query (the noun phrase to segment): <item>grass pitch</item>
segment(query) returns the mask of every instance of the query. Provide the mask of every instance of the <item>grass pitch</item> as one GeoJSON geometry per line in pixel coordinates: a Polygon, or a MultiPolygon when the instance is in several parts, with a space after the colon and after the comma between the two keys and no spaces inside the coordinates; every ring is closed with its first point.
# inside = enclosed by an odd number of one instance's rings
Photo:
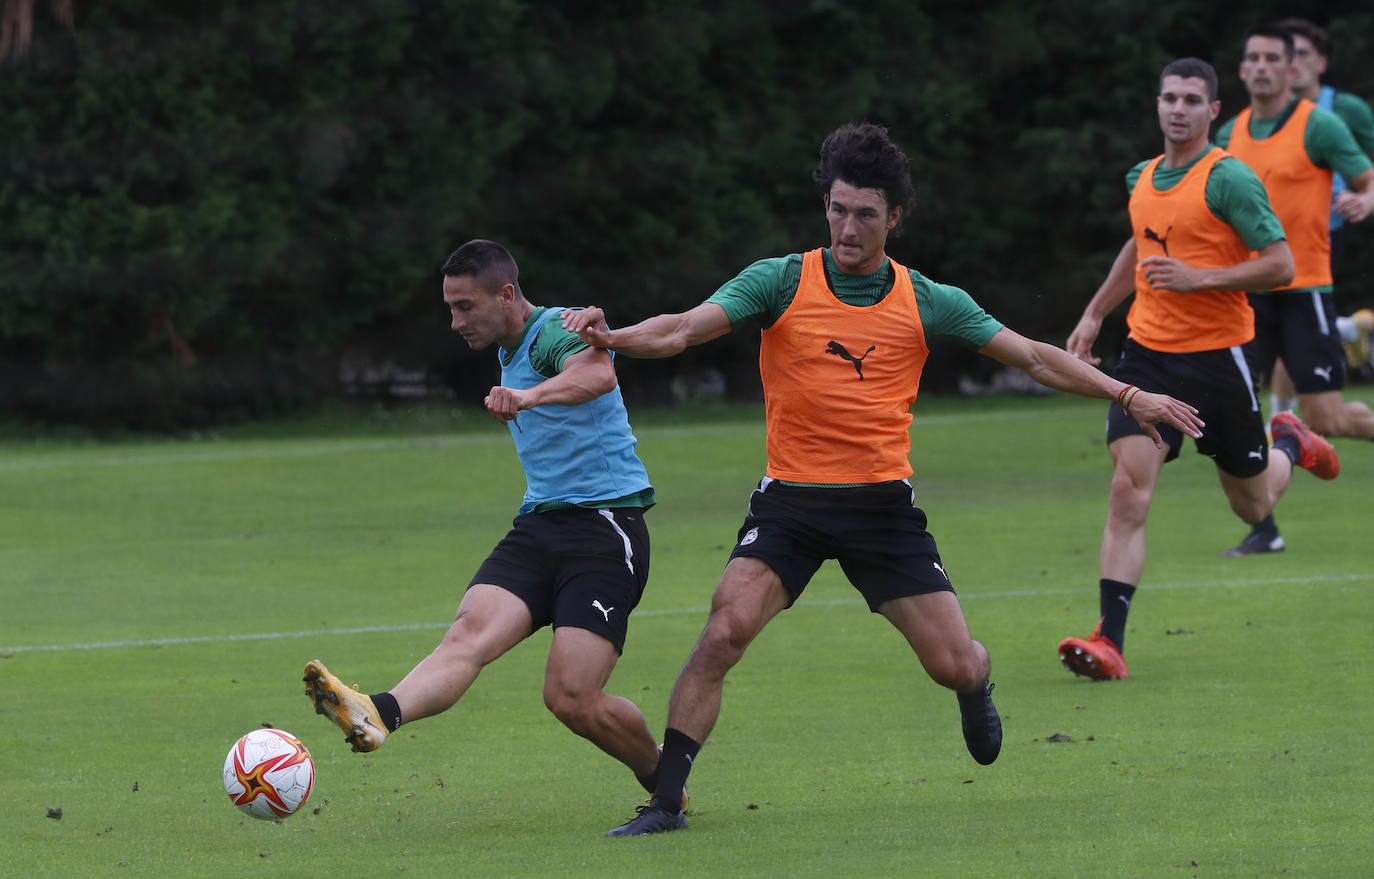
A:
{"type": "MultiPolygon", "coordinates": [[[[1190,449],[1166,469],[1151,517],[1150,558],[1127,635],[1130,680],[1096,685],[1061,671],[1053,650],[1062,636],[1087,633],[1096,621],[1096,566],[1110,468],[1101,433],[1106,404],[1056,397],[1028,400],[922,400],[913,434],[916,489],[975,634],[990,647],[1007,742],[997,764],[979,768],[964,752],[954,697],[929,682],[900,638],[827,564],[799,603],[768,627],[727,682],[723,715],[693,774],[689,832],[626,841],[604,838],[643,798],[629,773],[562,728],[541,706],[546,630],[486,670],[450,713],[405,727],[378,753],[355,755],[303,695],[300,666],[314,656],[366,691],[390,687],[439,639],[473,570],[509,525],[524,485],[505,431],[476,415],[243,432],[195,441],[103,444],[9,440],[0,450],[0,715],[6,741],[0,752],[0,873],[30,876],[528,876],[1358,876],[1368,872],[1370,809],[1374,587],[1368,556],[1374,447],[1338,440],[1344,473],[1332,484],[1298,473],[1277,514],[1289,551],[1245,560],[1216,557],[1246,531],[1229,513],[1211,464],[1190,449]],[[220,764],[235,738],[266,722],[304,739],[318,763],[316,789],[304,811],[278,824],[243,817],[221,792],[220,764]]],[[[762,413],[751,407],[695,417],[631,413],[661,503],[651,514],[653,574],[610,689],[634,699],[661,730],[670,686],[692,645],[762,461],[762,413]]]]}

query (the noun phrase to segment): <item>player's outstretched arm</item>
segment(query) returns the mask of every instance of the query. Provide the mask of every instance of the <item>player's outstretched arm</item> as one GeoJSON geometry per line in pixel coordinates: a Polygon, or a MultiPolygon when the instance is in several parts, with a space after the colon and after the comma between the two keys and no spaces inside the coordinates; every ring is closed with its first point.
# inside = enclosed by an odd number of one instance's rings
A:
{"type": "Polygon", "coordinates": [[[1069,393],[1124,402],[1128,411],[1160,448],[1164,445],[1154,425],[1168,423],[1194,439],[1200,437],[1203,423],[1192,406],[1165,395],[1136,391],[1054,346],[1024,337],[1004,327],[979,351],[1005,364],[1022,369],[1040,384],[1069,393]]]}
{"type": "Polygon", "coordinates": [[[563,316],[563,327],[578,334],[587,343],[599,348],[608,348],[630,356],[650,359],[674,356],[687,348],[721,336],[731,331],[731,323],[722,307],[706,301],[685,313],[660,315],[630,326],[613,330],[608,328],[603,310],[595,306],[575,311],[566,311],[563,316]]]}
{"type": "Polygon", "coordinates": [[[492,387],[484,402],[491,416],[504,423],[516,418],[519,411],[546,404],[575,405],[587,402],[611,391],[618,385],[612,357],[605,351],[591,346],[566,357],[559,373],[529,388],[521,389],[500,386],[492,387]]]}

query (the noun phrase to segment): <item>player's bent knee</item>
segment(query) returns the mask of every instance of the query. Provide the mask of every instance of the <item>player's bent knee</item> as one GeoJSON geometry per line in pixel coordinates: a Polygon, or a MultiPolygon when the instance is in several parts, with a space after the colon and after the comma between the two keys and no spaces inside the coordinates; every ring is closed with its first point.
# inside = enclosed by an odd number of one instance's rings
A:
{"type": "Polygon", "coordinates": [[[708,646],[713,654],[737,659],[747,648],[757,633],[758,627],[752,620],[744,619],[730,613],[718,613],[711,616],[701,639],[704,645],[708,646]]]}
{"type": "Polygon", "coordinates": [[[722,676],[738,663],[749,643],[749,639],[741,637],[738,631],[725,626],[716,626],[708,624],[689,657],[683,671],[684,675],[713,678],[722,676]]]}
{"type": "Polygon", "coordinates": [[[928,674],[935,683],[958,692],[970,692],[984,683],[988,674],[987,664],[973,651],[948,652],[933,661],[923,663],[928,674]]]}
{"type": "Polygon", "coordinates": [[[1143,490],[1126,478],[1112,480],[1109,497],[1109,517],[1120,524],[1139,525],[1145,521],[1149,511],[1152,495],[1150,491],[1143,490]]]}
{"type": "Polygon", "coordinates": [[[1231,510],[1246,524],[1254,525],[1262,521],[1273,510],[1273,504],[1266,501],[1257,501],[1249,499],[1230,499],[1231,510]]]}
{"type": "Polygon", "coordinates": [[[546,687],[544,693],[544,702],[547,709],[561,722],[572,731],[583,736],[591,726],[591,720],[594,713],[593,700],[585,698],[559,687],[546,687]]]}
{"type": "Polygon", "coordinates": [[[482,633],[482,627],[476,615],[465,609],[460,607],[454,620],[445,633],[441,643],[448,644],[467,643],[477,638],[482,633]]]}
{"type": "Polygon", "coordinates": [[[445,663],[474,663],[479,666],[484,666],[496,657],[485,655],[479,640],[470,628],[460,623],[455,623],[445,634],[431,654],[445,663]]]}

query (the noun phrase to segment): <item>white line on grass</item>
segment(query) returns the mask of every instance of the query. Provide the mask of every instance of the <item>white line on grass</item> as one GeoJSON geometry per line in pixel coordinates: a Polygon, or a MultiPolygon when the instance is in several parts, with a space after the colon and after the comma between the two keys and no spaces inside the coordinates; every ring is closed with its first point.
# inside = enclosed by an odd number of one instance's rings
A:
{"type": "MultiPolygon", "coordinates": [[[[104,649],[174,646],[204,643],[224,643],[244,641],[279,640],[298,638],[446,629],[451,623],[444,622],[311,630],[307,631],[220,635],[62,644],[5,646],[0,648],[0,655],[36,652],[63,652],[104,649]]],[[[1179,583],[1148,584],[1148,590],[1168,590],[1226,588],[1245,588],[1270,585],[1332,585],[1364,581],[1374,582],[1374,576],[1366,574],[1346,574],[1302,577],[1204,581],[1179,583]]],[[[1089,589],[1068,589],[1018,590],[962,595],[963,600],[1054,596],[1083,593],[1089,589]]],[[[638,610],[634,614],[638,617],[692,615],[705,615],[710,608],[704,607],[638,610]]],[[[864,603],[862,598],[819,600],[811,601],[804,598],[796,605],[797,609],[860,605],[864,603]]]]}

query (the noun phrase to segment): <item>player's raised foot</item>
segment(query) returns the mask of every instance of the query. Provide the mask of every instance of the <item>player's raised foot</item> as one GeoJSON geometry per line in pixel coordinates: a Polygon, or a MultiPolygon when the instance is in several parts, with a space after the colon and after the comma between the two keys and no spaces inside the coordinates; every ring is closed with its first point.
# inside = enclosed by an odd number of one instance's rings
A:
{"type": "Polygon", "coordinates": [[[1124,679],[1128,677],[1127,665],[1117,645],[1109,638],[1100,635],[1100,622],[1098,628],[1086,640],[1073,637],[1064,639],[1059,646],[1058,653],[1061,663],[1069,670],[1076,674],[1098,680],[1124,679]]]}
{"type": "Polygon", "coordinates": [[[312,698],[316,712],[330,718],[345,734],[345,739],[356,753],[374,751],[386,740],[388,733],[379,713],[369,697],[345,685],[317,659],[306,663],[303,680],[306,684],[306,695],[312,698]]]}
{"type": "Polygon", "coordinates": [[[962,729],[968,751],[980,765],[990,765],[998,758],[1002,742],[1002,728],[1000,718],[990,695],[995,685],[988,681],[977,692],[957,694],[962,720],[962,729]]]}
{"type": "Polygon", "coordinates": [[[1288,412],[1280,412],[1270,420],[1270,432],[1275,441],[1285,436],[1292,437],[1298,441],[1300,449],[1299,466],[1311,472],[1320,479],[1335,479],[1340,471],[1339,459],[1333,446],[1327,440],[1312,432],[1295,414],[1288,412]]]}
{"type": "Polygon", "coordinates": [[[688,825],[684,814],[680,811],[675,813],[656,806],[651,803],[636,807],[636,816],[624,824],[609,831],[607,835],[611,837],[619,837],[634,836],[685,829],[688,825]]]}
{"type": "Polygon", "coordinates": [[[1220,557],[1238,557],[1256,554],[1280,552],[1285,551],[1286,545],[1283,537],[1275,532],[1268,534],[1252,531],[1237,545],[1220,553],[1220,557]]]}

